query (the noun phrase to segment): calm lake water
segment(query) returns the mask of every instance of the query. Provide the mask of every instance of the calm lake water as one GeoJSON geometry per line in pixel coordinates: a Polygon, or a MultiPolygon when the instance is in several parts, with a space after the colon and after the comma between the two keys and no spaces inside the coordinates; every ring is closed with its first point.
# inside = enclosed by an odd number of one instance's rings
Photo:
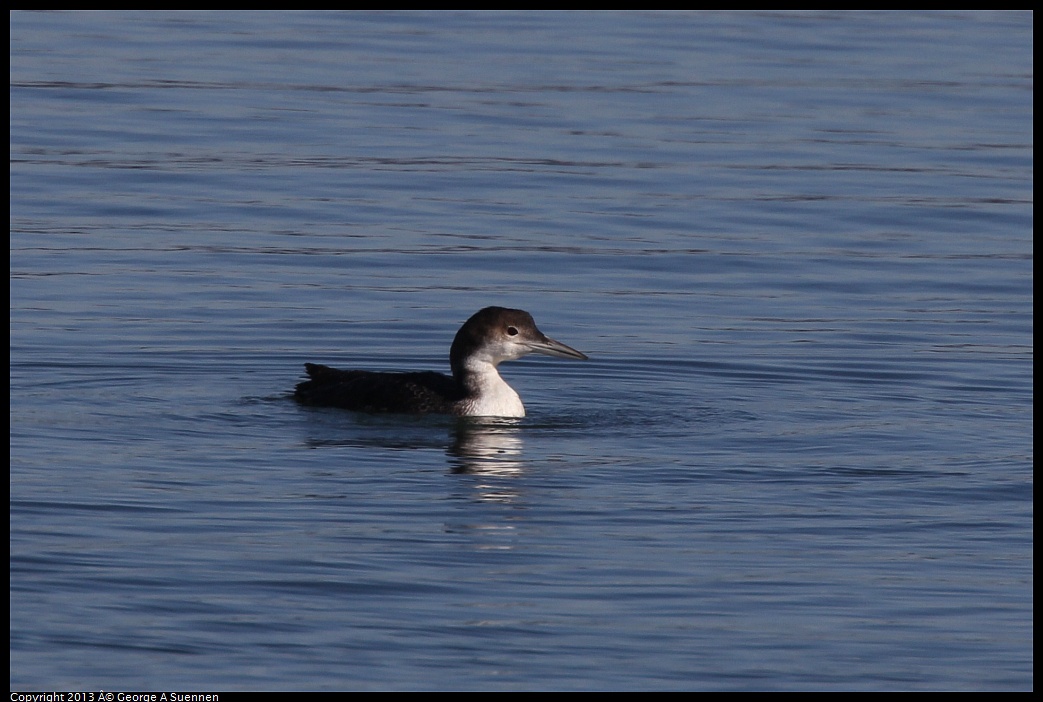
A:
{"type": "Polygon", "coordinates": [[[614,690],[1031,689],[1033,685],[1033,17],[1031,13],[14,13],[10,15],[10,673],[12,689],[614,690]],[[376,417],[298,407],[288,396],[308,361],[371,369],[448,370],[447,349],[461,322],[490,303],[530,310],[545,333],[592,356],[587,363],[534,357],[501,368],[529,408],[525,419],[462,423],[449,418],[376,417]]]}

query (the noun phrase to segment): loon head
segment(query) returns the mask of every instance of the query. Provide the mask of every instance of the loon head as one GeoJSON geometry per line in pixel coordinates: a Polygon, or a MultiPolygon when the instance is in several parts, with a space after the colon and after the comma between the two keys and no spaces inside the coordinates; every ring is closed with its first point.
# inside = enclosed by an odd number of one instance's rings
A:
{"type": "Polygon", "coordinates": [[[532,352],[557,357],[585,360],[588,356],[543,334],[537,327],[531,314],[522,310],[494,307],[487,307],[474,314],[458,331],[450,350],[450,360],[454,376],[459,380],[463,374],[482,365],[496,367],[500,362],[518,359],[532,352]]]}

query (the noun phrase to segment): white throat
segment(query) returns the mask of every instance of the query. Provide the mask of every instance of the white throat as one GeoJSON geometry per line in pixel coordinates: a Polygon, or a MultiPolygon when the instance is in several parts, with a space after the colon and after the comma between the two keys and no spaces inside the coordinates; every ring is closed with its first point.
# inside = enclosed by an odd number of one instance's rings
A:
{"type": "Polygon", "coordinates": [[[467,363],[467,387],[475,396],[465,402],[464,415],[473,416],[525,417],[524,406],[517,392],[506,383],[499,374],[495,365],[487,361],[474,360],[467,363]]]}

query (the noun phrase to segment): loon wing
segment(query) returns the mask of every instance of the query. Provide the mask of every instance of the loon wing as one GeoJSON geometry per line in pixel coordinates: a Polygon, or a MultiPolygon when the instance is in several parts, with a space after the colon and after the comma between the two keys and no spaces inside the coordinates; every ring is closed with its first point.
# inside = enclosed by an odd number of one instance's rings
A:
{"type": "Polygon", "coordinates": [[[309,379],[296,385],[294,396],[297,401],[305,405],[334,407],[364,412],[425,414],[430,413],[454,414],[454,403],[463,398],[463,393],[453,378],[436,372],[416,372],[396,373],[337,369],[322,365],[305,363],[309,379]]]}

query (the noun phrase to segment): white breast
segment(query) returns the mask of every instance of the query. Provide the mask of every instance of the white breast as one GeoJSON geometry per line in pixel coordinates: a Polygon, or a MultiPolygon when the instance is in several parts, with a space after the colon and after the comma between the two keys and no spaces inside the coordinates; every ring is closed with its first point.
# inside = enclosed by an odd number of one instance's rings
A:
{"type": "Polygon", "coordinates": [[[468,381],[469,389],[478,393],[464,403],[463,415],[471,416],[525,417],[524,406],[517,392],[506,383],[499,374],[495,366],[489,363],[470,364],[468,381]]]}

